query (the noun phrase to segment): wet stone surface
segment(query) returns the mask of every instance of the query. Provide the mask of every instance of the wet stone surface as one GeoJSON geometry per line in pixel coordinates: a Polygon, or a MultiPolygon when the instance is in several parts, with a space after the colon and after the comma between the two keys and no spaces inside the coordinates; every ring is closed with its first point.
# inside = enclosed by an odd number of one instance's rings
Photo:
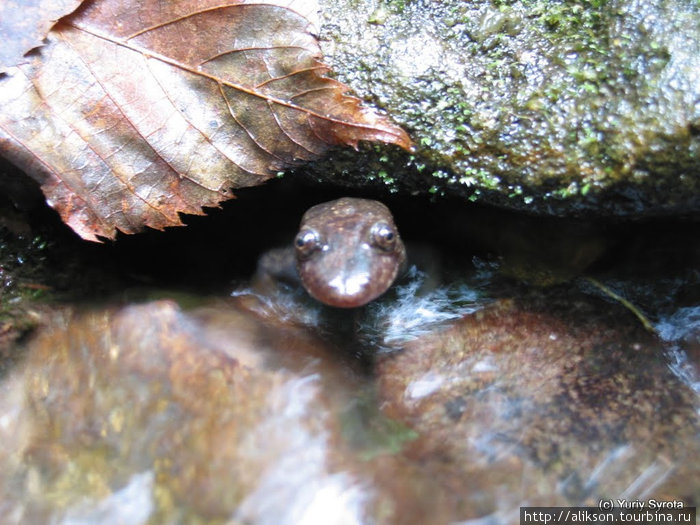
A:
{"type": "Polygon", "coordinates": [[[596,505],[599,499],[623,494],[628,498],[680,499],[691,505],[696,505],[698,468],[693,459],[700,452],[697,393],[670,370],[662,342],[645,331],[634,317],[623,308],[564,288],[546,293],[534,292],[518,298],[499,301],[439,332],[407,345],[403,353],[382,359],[378,366],[378,383],[386,413],[407,423],[422,436],[410,445],[412,457],[440,476],[451,476],[456,491],[455,508],[473,515],[493,513],[515,516],[522,501],[532,505],[596,505]],[[490,491],[473,491],[475,485],[491,487],[490,491]]]}
{"type": "Polygon", "coordinates": [[[3,523],[97,522],[162,523],[221,523],[225,522],[296,523],[328,502],[314,503],[321,492],[334,499],[335,511],[349,518],[361,510],[362,486],[334,465],[334,441],[338,441],[338,399],[347,399],[353,375],[327,359],[319,366],[319,355],[329,350],[311,335],[292,329],[267,329],[242,312],[205,309],[194,315],[184,314],[173,302],[161,302],[76,316],[66,314],[54,320],[30,348],[24,370],[7,380],[3,412],[6,449],[2,457],[5,470],[2,516],[3,523]]]}
{"type": "Polygon", "coordinates": [[[547,221],[493,211],[395,202],[390,206],[408,246],[424,245],[424,251],[409,248],[410,271],[388,292],[359,311],[322,308],[302,290],[284,285],[260,290],[250,280],[261,252],[294,238],[294,229],[307,206],[336,197],[283,192],[270,205],[278,214],[262,213],[254,192],[210,219],[221,226],[214,229],[198,217],[191,228],[121,239],[115,246],[86,246],[58,224],[38,245],[46,230],[21,217],[1,225],[5,318],[25,322],[29,311],[42,313],[5,339],[0,377],[0,523],[259,524],[452,524],[474,519],[491,524],[517,524],[520,504],[560,505],[595,504],[597,498],[674,500],[697,505],[700,390],[700,230],[691,222],[629,224],[547,221]]]}
{"type": "MultiPolygon", "coordinates": [[[[213,299],[191,310],[168,300],[80,313],[58,312],[26,349],[26,360],[3,379],[1,466],[6,474],[0,487],[2,523],[302,523],[447,523],[484,517],[491,523],[517,523],[519,505],[589,505],[601,498],[657,498],[697,505],[699,401],[691,362],[687,377],[673,370],[669,345],[646,330],[630,310],[579,282],[542,289],[523,287],[501,279],[479,264],[460,289],[462,310],[446,306],[444,289],[417,295],[410,280],[360,322],[330,315],[292,290],[265,297],[242,287],[230,300],[213,299]],[[401,319],[404,339],[377,339],[379,331],[390,334],[390,319],[401,319]],[[358,347],[379,349],[373,360],[356,360],[358,347]],[[444,319],[411,323],[411,314],[426,317],[428,310],[444,319]]],[[[670,316],[663,322],[680,328],[670,316]]]]}
{"type": "Polygon", "coordinates": [[[321,44],[328,63],[362,97],[378,104],[409,132],[417,147],[414,156],[369,148],[360,156],[338,151],[330,165],[321,162],[312,177],[357,186],[383,185],[393,191],[447,195],[545,214],[619,216],[647,216],[698,211],[700,155],[698,89],[700,85],[700,9],[696,3],[684,1],[652,2],[629,0],[611,2],[538,0],[530,1],[448,1],[321,0],[321,44]]]}

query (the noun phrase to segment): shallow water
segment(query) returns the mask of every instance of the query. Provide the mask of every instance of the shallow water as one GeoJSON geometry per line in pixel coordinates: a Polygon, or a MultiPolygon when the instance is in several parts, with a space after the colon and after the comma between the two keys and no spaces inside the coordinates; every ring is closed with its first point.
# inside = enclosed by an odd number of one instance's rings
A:
{"type": "MultiPolygon", "coordinates": [[[[416,266],[390,292],[361,311],[339,311],[319,306],[298,289],[281,287],[265,294],[248,283],[258,252],[276,245],[275,220],[246,232],[221,248],[211,243],[221,232],[197,240],[197,233],[150,234],[97,254],[101,295],[86,276],[62,303],[53,304],[34,335],[7,360],[0,401],[0,469],[0,519],[1,523],[518,523],[520,505],[595,505],[598,498],[654,498],[697,505],[700,443],[698,368],[700,361],[698,245],[682,227],[625,228],[545,255],[558,236],[547,230],[538,244],[524,237],[537,226],[517,218],[517,228],[475,215],[454,215],[449,223],[410,223],[428,216],[398,207],[399,224],[408,222],[407,237],[429,244],[440,264],[416,266]],[[579,263],[561,266],[586,246],[584,261],[598,260],[585,273],[579,263]],[[485,231],[465,242],[456,227],[461,224],[485,231]],[[502,231],[517,232],[517,244],[501,251],[502,231]],[[629,304],[590,283],[589,274],[629,304]],[[101,259],[110,260],[117,250],[118,271],[101,259]],[[235,259],[236,250],[245,250],[246,259],[235,259]]],[[[77,272],[59,276],[72,286],[88,274],[79,263],[77,272]]],[[[258,205],[243,202],[238,224],[258,205]]],[[[560,229],[568,239],[575,226],[560,229]]]]}
{"type": "Polygon", "coordinates": [[[516,522],[519,505],[590,505],[602,497],[677,498],[695,504],[698,472],[692,460],[699,452],[697,378],[684,345],[697,344],[696,308],[681,308],[657,322],[658,338],[648,332],[624,306],[595,294],[586,285],[531,289],[497,277],[496,266],[474,258],[464,279],[416,295],[426,277],[416,270],[389,295],[363,312],[330,311],[289,288],[267,297],[241,286],[228,299],[210,299],[185,310],[170,300],[56,315],[28,348],[25,363],[4,380],[5,397],[0,420],[6,449],[0,460],[6,473],[0,513],[5,523],[385,523],[516,522]]]}

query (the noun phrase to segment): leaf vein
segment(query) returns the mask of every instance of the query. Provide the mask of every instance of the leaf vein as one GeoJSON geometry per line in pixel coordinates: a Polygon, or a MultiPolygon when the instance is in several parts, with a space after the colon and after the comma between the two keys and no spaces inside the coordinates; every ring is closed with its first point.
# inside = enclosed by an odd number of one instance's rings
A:
{"type": "Polygon", "coordinates": [[[268,67],[268,74],[272,77],[256,85],[253,89],[259,89],[271,83],[282,80],[290,78],[296,75],[321,70],[327,71],[328,70],[327,66],[323,65],[319,65],[315,66],[296,70],[285,75],[274,77],[271,75],[268,67]]]}
{"type": "Polygon", "coordinates": [[[314,52],[302,46],[288,45],[280,45],[278,46],[258,46],[242,48],[233,49],[222,52],[205,59],[198,63],[196,67],[200,67],[205,64],[227,55],[251,51],[265,51],[272,50],[291,49],[295,49],[312,52],[314,52]]]}
{"type": "MultiPolygon", "coordinates": [[[[130,43],[122,39],[116,39],[99,31],[78,26],[73,26],[77,29],[114,44],[119,45],[141,54],[147,58],[152,58],[163,62],[195,75],[198,75],[236,90],[265,100],[270,102],[332,123],[363,130],[373,131],[377,129],[376,126],[339,118],[326,114],[321,114],[316,111],[273,96],[261,93],[252,88],[228,80],[195,68],[162,54],[153,52],[130,43]]],[[[382,132],[395,137],[400,144],[403,140],[403,132],[383,127],[382,132]]]]}
{"type": "MultiPolygon", "coordinates": [[[[273,109],[271,104],[269,100],[267,105],[280,131],[294,144],[303,149],[309,153],[314,157],[318,157],[319,154],[311,150],[307,147],[292,137],[284,128],[276,113],[273,109]]],[[[327,142],[322,140],[319,142],[327,142]]]]}
{"type": "Polygon", "coordinates": [[[188,13],[142,29],[125,37],[125,41],[131,40],[141,35],[188,19],[206,13],[231,8],[244,8],[254,6],[267,6],[271,8],[281,9],[290,12],[304,20],[304,17],[292,9],[287,7],[270,3],[261,3],[252,4],[240,3],[228,3],[211,6],[188,13]]]}
{"type": "MultiPolygon", "coordinates": [[[[84,60],[82,55],[75,50],[70,41],[59,33],[59,38],[75,53],[98,84],[107,97],[113,104],[126,121],[130,123],[131,127],[138,136],[142,137],[142,142],[147,144],[150,150],[159,158],[176,174],[178,173],[174,168],[150,143],[140,132],[136,126],[131,121],[111,95],[108,90],[94,70],[87,61],[84,60]]],[[[90,149],[104,163],[127,190],[150,208],[159,214],[169,222],[171,218],[158,207],[152,204],[146,199],[139,195],[132,186],[125,178],[125,174],[115,167],[107,163],[105,158],[100,155],[86,138],[81,136],[72,124],[62,119],[75,133],[83,139],[90,149]]],[[[131,223],[130,219],[126,220],[131,223]]]]}
{"type": "Polygon", "coordinates": [[[225,93],[221,84],[217,85],[226,103],[230,115],[236,123],[247,135],[256,146],[262,151],[270,156],[275,158],[283,164],[288,164],[285,160],[263,146],[248,128],[236,116],[234,109],[225,93]]]}

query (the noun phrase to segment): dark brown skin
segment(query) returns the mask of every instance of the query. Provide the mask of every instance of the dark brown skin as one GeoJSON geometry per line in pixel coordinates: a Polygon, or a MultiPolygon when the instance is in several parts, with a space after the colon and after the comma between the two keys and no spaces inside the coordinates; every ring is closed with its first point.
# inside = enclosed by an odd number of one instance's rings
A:
{"type": "Polygon", "coordinates": [[[304,287],[312,297],[332,307],[349,308],[362,306],[382,295],[393,283],[405,266],[406,252],[389,209],[379,201],[353,198],[342,198],[337,200],[317,205],[311,208],[304,214],[295,242],[297,272],[304,287]]]}

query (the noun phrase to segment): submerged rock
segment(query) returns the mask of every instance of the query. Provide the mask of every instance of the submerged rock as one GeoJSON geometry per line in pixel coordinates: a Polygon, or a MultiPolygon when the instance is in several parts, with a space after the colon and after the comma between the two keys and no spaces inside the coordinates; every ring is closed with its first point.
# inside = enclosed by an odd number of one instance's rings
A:
{"type": "Polygon", "coordinates": [[[337,513],[348,523],[360,522],[365,494],[360,484],[333,459],[338,430],[338,401],[353,383],[352,375],[339,366],[324,370],[323,345],[300,330],[266,329],[239,312],[200,311],[200,317],[187,315],[169,301],[55,320],[29,350],[23,374],[5,382],[8,403],[2,406],[6,448],[1,458],[5,475],[0,513],[2,523],[222,523],[232,519],[248,523],[298,523],[313,512],[325,512],[332,524],[337,513]],[[326,381],[334,383],[330,392],[326,381]]]}
{"type": "Polygon", "coordinates": [[[528,293],[516,299],[503,300],[464,318],[453,326],[406,345],[403,353],[383,358],[378,367],[380,398],[387,414],[406,423],[421,435],[408,453],[437,479],[449,479],[453,495],[448,500],[460,519],[494,513],[509,521],[518,522],[518,507],[524,503],[535,506],[595,506],[601,498],[680,500],[690,507],[698,504],[700,471],[694,459],[700,452],[697,392],[669,369],[669,359],[661,342],[644,330],[636,318],[622,307],[562,289],[528,293]]]}
{"type": "Polygon", "coordinates": [[[468,2],[460,1],[322,1],[322,44],[326,59],[342,79],[363,96],[376,101],[410,132],[418,148],[414,158],[368,153],[359,171],[356,156],[345,162],[342,151],[331,161],[337,169],[331,170],[324,163],[312,176],[344,184],[365,185],[373,179],[397,191],[438,193],[538,212],[571,215],[585,213],[631,216],[699,211],[700,205],[700,9],[695,2],[675,1],[558,2],[553,0],[468,2]]]}
{"type": "Polygon", "coordinates": [[[647,331],[629,309],[600,295],[597,288],[567,284],[532,290],[498,277],[490,264],[460,265],[464,280],[421,292],[421,277],[416,274],[362,312],[328,311],[290,288],[265,296],[243,287],[226,300],[211,298],[188,310],[165,300],[75,314],[66,309],[56,313],[0,382],[0,470],[0,522],[7,523],[363,524],[445,524],[483,518],[485,523],[518,523],[520,505],[595,505],[598,498],[679,500],[697,506],[700,442],[698,369],[681,359],[697,341],[697,308],[684,307],[655,321],[662,340],[647,331]],[[358,347],[377,358],[369,363],[356,360],[358,347]]]}

